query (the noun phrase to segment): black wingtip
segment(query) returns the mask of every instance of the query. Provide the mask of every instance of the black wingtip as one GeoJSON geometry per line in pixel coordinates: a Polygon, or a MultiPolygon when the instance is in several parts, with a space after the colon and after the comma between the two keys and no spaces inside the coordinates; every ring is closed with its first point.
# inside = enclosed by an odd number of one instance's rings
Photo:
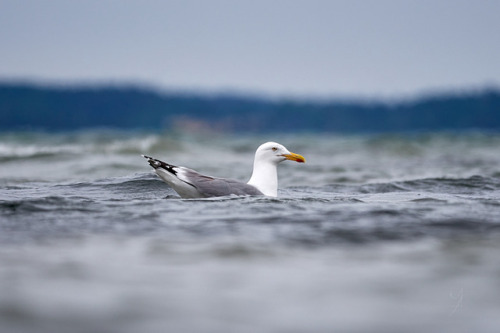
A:
{"type": "Polygon", "coordinates": [[[174,171],[175,166],[169,164],[154,158],[145,155],[141,155],[148,160],[149,165],[155,169],[162,168],[174,174],[175,176],[176,172],[175,169],[174,171]]]}

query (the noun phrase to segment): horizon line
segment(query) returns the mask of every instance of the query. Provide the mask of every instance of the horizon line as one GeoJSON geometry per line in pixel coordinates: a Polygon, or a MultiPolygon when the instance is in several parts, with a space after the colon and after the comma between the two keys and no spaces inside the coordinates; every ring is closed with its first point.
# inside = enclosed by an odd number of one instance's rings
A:
{"type": "Polygon", "coordinates": [[[317,102],[327,103],[332,102],[384,103],[402,103],[434,98],[442,96],[468,96],[491,92],[500,92],[500,85],[495,83],[473,84],[454,87],[428,88],[412,93],[399,93],[389,96],[382,94],[377,95],[357,94],[312,94],[308,93],[296,94],[277,93],[255,89],[256,90],[234,87],[205,88],[195,87],[182,87],[166,86],[140,80],[125,80],[103,79],[88,80],[74,79],[69,80],[57,79],[21,78],[0,77],[0,86],[14,85],[50,89],[62,89],[66,90],[87,89],[133,89],[146,91],[162,95],[173,94],[184,96],[217,97],[228,97],[250,99],[256,99],[272,101],[317,102]]]}

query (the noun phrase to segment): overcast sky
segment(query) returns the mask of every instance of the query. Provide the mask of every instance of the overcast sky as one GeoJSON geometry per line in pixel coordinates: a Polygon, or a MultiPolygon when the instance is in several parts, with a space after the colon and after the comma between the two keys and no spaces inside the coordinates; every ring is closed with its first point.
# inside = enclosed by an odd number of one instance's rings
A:
{"type": "Polygon", "coordinates": [[[89,0],[82,1],[60,0],[0,0],[0,79],[26,79],[55,82],[100,82],[145,84],[171,89],[213,91],[235,91],[276,95],[392,97],[418,94],[436,89],[445,90],[500,85],[500,1],[472,0],[402,0],[290,1],[186,0],[171,1],[89,0]]]}

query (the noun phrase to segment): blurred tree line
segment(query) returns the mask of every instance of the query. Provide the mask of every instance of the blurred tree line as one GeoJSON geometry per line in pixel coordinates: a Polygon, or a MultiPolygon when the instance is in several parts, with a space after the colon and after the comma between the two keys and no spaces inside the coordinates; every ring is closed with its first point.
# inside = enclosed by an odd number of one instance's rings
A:
{"type": "Polygon", "coordinates": [[[262,98],[225,95],[202,95],[179,93],[158,92],[152,89],[128,87],[48,87],[25,84],[2,83],[0,87],[0,130],[56,130],[61,131],[90,128],[143,129],[160,130],[164,129],[203,128],[225,131],[287,132],[291,131],[326,132],[368,132],[463,130],[473,129],[500,130],[500,91],[492,89],[468,94],[447,94],[424,97],[410,101],[398,102],[335,101],[295,100],[291,99],[275,100],[262,98]]]}

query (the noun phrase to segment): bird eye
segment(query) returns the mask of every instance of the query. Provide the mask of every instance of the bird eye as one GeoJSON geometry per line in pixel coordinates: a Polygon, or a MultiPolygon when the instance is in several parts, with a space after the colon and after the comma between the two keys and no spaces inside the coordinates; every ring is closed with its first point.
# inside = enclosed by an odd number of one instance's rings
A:
{"type": "Polygon", "coordinates": [[[273,152],[274,150],[274,152],[278,150],[277,147],[273,147],[272,150],[273,152]]]}

